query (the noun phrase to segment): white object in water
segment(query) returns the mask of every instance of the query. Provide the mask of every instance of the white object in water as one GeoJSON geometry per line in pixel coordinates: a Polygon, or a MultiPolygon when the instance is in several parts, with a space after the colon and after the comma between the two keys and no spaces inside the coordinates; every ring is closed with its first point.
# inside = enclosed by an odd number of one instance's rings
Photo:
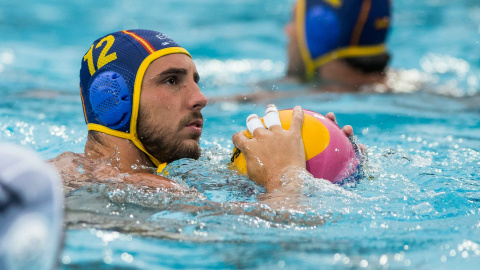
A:
{"type": "Polygon", "coordinates": [[[57,172],[50,164],[46,164],[35,152],[9,144],[0,144],[0,269],[10,270],[23,269],[54,269],[59,252],[63,229],[63,195],[60,178],[57,172]]]}

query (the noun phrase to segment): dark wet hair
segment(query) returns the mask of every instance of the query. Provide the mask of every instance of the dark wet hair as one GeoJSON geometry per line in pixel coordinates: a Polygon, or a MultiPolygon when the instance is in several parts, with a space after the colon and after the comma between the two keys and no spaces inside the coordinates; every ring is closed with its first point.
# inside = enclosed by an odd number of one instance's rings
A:
{"type": "Polygon", "coordinates": [[[392,56],[387,52],[379,55],[371,56],[366,56],[346,58],[343,59],[347,64],[353,68],[358,70],[364,73],[384,72],[392,56]]]}
{"type": "Polygon", "coordinates": [[[88,133],[88,139],[98,143],[102,144],[102,140],[99,135],[99,132],[94,130],[89,130],[88,133]]]}

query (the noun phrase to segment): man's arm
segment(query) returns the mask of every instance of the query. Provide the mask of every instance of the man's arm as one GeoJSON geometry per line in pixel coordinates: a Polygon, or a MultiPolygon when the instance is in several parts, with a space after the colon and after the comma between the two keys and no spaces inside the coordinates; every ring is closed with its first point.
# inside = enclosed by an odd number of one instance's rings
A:
{"type": "Polygon", "coordinates": [[[144,172],[120,173],[118,169],[106,164],[110,161],[104,159],[90,160],[83,154],[77,154],[70,152],[66,152],[48,161],[56,167],[60,174],[63,182],[66,193],[80,188],[86,185],[107,183],[112,184],[130,184],[139,187],[162,188],[171,188],[179,190],[185,190],[182,186],[164,177],[144,172]]]}

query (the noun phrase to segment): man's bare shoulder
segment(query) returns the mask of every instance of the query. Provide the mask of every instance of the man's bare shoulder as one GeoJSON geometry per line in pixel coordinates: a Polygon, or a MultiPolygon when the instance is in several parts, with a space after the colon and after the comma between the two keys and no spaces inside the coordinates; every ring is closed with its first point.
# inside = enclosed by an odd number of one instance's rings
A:
{"type": "Polygon", "coordinates": [[[49,160],[47,161],[50,163],[51,163],[56,166],[59,165],[65,165],[79,159],[85,158],[85,154],[74,153],[72,152],[67,151],[67,152],[62,153],[56,157],[49,160]]]}
{"type": "Polygon", "coordinates": [[[88,169],[88,163],[84,153],[80,154],[71,152],[65,152],[47,161],[55,166],[57,170],[61,176],[65,189],[66,193],[80,188],[87,184],[91,184],[92,177],[92,173],[88,169]]]}
{"type": "Polygon", "coordinates": [[[67,193],[80,188],[86,185],[95,184],[109,184],[121,187],[128,184],[140,187],[159,188],[164,188],[183,189],[182,186],[167,178],[150,173],[138,172],[139,173],[131,172],[128,173],[119,171],[116,167],[112,166],[110,159],[101,158],[95,159],[88,158],[85,154],[81,154],[70,152],[65,152],[48,161],[55,166],[61,175],[67,193]]]}
{"type": "Polygon", "coordinates": [[[131,174],[131,175],[124,178],[124,179],[127,183],[139,186],[142,186],[158,188],[171,188],[181,190],[185,189],[182,186],[171,180],[167,178],[153,174],[143,173],[134,173],[136,174],[131,174]]]}
{"type": "Polygon", "coordinates": [[[78,173],[78,169],[82,167],[82,165],[84,165],[86,159],[84,154],[79,154],[71,152],[64,152],[56,157],[49,160],[47,161],[56,167],[59,172],[62,176],[62,178],[66,175],[70,175],[78,173]]]}

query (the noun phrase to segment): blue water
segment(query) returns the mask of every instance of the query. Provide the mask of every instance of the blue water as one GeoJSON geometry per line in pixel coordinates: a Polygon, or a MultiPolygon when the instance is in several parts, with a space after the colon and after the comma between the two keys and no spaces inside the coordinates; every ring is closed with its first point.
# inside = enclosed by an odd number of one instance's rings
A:
{"type": "MultiPolygon", "coordinates": [[[[480,4],[473,0],[394,1],[393,29],[389,38],[389,47],[393,54],[391,84],[399,94],[319,94],[241,104],[229,103],[211,104],[203,110],[206,123],[202,137],[203,157],[198,161],[182,160],[169,165],[170,177],[193,188],[186,193],[179,195],[149,192],[132,188],[117,190],[103,186],[94,186],[74,192],[67,197],[66,240],[60,259],[60,269],[166,269],[170,268],[313,269],[475,269],[480,263],[480,47],[479,42],[480,4]],[[308,197],[284,199],[284,206],[259,204],[257,198],[264,190],[248,180],[229,171],[226,166],[232,146],[231,134],[245,128],[245,117],[251,113],[261,114],[266,105],[272,102],[282,109],[298,105],[322,113],[335,111],[340,124],[352,124],[360,141],[368,146],[367,177],[357,185],[340,187],[306,179],[309,189],[308,197]]],[[[281,88],[305,90],[304,86],[258,82],[281,77],[285,71],[286,59],[283,27],[289,18],[292,1],[265,0],[141,1],[20,1],[6,0],[0,6],[0,140],[36,149],[46,160],[66,151],[83,152],[86,133],[78,91],[78,74],[81,58],[92,41],[101,35],[121,29],[150,28],[165,32],[189,50],[194,57],[201,78],[201,88],[209,98],[281,88]]]]}

